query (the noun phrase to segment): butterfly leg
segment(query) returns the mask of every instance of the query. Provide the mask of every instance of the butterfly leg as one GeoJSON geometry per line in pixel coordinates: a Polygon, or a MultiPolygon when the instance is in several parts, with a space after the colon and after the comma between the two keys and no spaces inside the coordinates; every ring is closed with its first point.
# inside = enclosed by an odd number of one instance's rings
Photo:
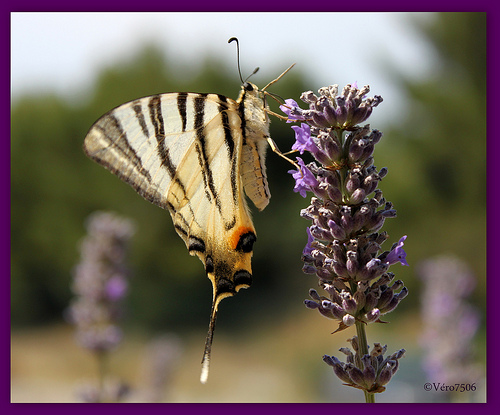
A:
{"type": "MultiPolygon", "coordinates": [[[[277,146],[273,139],[271,137],[267,136],[266,138],[273,152],[274,152],[292,164],[299,170],[300,170],[300,168],[297,163],[289,158],[283,153],[281,151],[277,146]]],[[[292,152],[289,152],[285,154],[288,154],[292,152]]]]}
{"type": "Polygon", "coordinates": [[[270,109],[266,109],[266,113],[274,116],[282,120],[288,121],[288,117],[286,116],[284,116],[269,110],[270,109]]]}

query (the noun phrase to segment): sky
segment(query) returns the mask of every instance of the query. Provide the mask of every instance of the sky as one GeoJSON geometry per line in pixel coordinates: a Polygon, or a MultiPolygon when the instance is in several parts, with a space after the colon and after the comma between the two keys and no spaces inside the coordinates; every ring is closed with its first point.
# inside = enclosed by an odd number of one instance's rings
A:
{"type": "MultiPolygon", "coordinates": [[[[371,86],[371,94],[383,95],[385,117],[393,117],[395,112],[404,113],[404,96],[397,89],[392,79],[394,71],[412,79],[426,76],[433,71],[435,59],[433,51],[412,23],[413,19],[428,21],[435,16],[431,13],[156,13],[11,13],[11,90],[13,99],[27,93],[54,91],[71,99],[76,96],[75,92],[91,88],[98,72],[106,67],[136,55],[145,42],[153,41],[177,60],[201,64],[207,53],[215,53],[237,72],[235,46],[226,42],[233,35],[240,39],[242,72],[244,77],[258,65],[262,70],[251,81],[262,86],[278,75],[293,62],[310,77],[312,90],[331,84],[343,85],[354,82],[361,86],[367,84],[371,86]]],[[[235,98],[239,90],[239,85],[235,85],[235,98]]]]}

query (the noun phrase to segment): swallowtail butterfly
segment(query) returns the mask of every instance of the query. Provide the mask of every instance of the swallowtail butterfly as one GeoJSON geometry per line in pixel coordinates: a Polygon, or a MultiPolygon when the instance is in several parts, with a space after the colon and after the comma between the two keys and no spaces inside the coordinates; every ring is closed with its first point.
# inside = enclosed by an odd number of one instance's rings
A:
{"type": "Polygon", "coordinates": [[[251,257],[256,235],[244,194],[248,196],[259,210],[263,210],[269,202],[270,197],[265,168],[265,152],[268,143],[280,154],[269,135],[269,112],[265,97],[265,89],[284,75],[293,65],[260,91],[253,83],[243,82],[239,97],[236,101],[218,94],[180,92],[159,94],[134,100],[111,110],[94,123],[84,140],[84,150],[87,155],[130,185],[147,200],[170,212],[176,231],[185,243],[190,254],[199,257],[213,286],[213,298],[210,321],[202,363],[201,383],[205,383],[208,376],[211,348],[218,306],[221,300],[252,284],[251,257]]]}

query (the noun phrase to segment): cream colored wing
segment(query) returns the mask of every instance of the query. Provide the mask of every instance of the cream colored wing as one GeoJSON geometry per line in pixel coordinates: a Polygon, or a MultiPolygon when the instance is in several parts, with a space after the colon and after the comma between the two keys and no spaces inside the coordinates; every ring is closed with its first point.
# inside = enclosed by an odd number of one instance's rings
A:
{"type": "MultiPolygon", "coordinates": [[[[202,381],[206,381],[210,352],[218,305],[222,299],[252,284],[251,257],[256,236],[243,193],[242,164],[242,148],[247,148],[244,165],[246,174],[245,189],[249,186],[253,188],[250,197],[265,206],[269,197],[265,175],[257,166],[262,166],[254,132],[250,134],[245,122],[245,90],[237,102],[220,95],[181,93],[163,94],[135,100],[110,111],[94,124],[85,138],[84,147],[86,154],[129,184],[147,200],[170,211],[177,232],[185,242],[190,253],[199,257],[213,286],[213,300],[209,331],[205,347],[202,381]]],[[[267,123],[261,134],[265,142],[267,123]]]]}

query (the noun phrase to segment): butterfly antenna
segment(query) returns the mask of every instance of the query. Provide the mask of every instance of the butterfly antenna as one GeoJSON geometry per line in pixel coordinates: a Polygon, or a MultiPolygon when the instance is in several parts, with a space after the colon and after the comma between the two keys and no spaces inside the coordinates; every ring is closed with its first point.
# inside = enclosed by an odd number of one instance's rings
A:
{"type": "Polygon", "coordinates": [[[239,40],[235,37],[231,37],[228,41],[228,43],[235,41],[237,46],[237,63],[239,76],[241,81],[242,85],[246,83],[250,77],[259,71],[259,67],[256,67],[252,73],[244,80],[243,79],[241,74],[240,63],[240,57],[239,40]]]}
{"type": "Polygon", "coordinates": [[[228,43],[230,43],[234,41],[236,42],[237,52],[237,64],[239,76],[242,83],[243,85],[244,83],[241,73],[240,66],[240,57],[239,42],[237,38],[235,37],[231,37],[228,41],[228,43]]]}
{"type": "Polygon", "coordinates": [[[259,71],[260,68],[258,67],[256,67],[252,73],[245,79],[244,83],[246,83],[251,76],[252,76],[259,71]]]}

